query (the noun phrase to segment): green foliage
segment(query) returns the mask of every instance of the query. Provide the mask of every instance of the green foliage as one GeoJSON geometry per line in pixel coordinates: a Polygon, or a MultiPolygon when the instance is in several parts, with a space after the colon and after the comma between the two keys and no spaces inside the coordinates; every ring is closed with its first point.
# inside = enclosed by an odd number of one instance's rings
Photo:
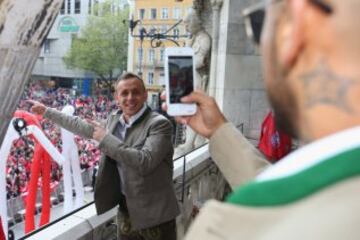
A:
{"type": "Polygon", "coordinates": [[[92,72],[93,73],[98,76],[99,80],[106,81],[111,81],[120,73],[126,69],[127,61],[128,37],[128,26],[122,21],[128,19],[128,9],[118,10],[114,10],[114,9],[109,2],[98,4],[94,12],[99,16],[89,16],[87,23],[82,29],[79,37],[73,39],[71,47],[64,58],[64,61],[67,67],[72,68],[76,68],[92,72]]]}

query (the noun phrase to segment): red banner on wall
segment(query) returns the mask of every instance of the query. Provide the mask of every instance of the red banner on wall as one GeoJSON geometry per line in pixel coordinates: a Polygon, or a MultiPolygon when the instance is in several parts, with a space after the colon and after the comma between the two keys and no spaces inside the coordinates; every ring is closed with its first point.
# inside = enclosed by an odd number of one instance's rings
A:
{"type": "Polygon", "coordinates": [[[266,156],[269,161],[275,162],[283,157],[290,152],[292,144],[291,138],[286,134],[276,129],[275,121],[272,112],[270,112],[263,121],[261,129],[261,134],[258,147],[261,152],[266,156]]]}
{"type": "Polygon", "coordinates": [[[2,221],[2,220],[0,216],[0,240],[6,240],[6,239],[3,228],[2,221]]]}

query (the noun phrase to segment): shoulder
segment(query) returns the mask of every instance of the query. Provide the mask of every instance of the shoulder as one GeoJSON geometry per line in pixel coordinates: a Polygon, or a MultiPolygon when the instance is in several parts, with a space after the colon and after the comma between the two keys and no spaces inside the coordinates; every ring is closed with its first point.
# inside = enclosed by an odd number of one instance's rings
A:
{"type": "Polygon", "coordinates": [[[162,133],[171,134],[173,128],[171,122],[164,116],[156,112],[150,112],[148,117],[147,117],[145,125],[147,129],[151,132],[155,133],[162,133]]]}
{"type": "Polygon", "coordinates": [[[164,116],[156,112],[153,111],[148,114],[150,115],[148,121],[152,123],[153,124],[157,124],[161,123],[166,124],[171,124],[169,120],[164,116]]]}

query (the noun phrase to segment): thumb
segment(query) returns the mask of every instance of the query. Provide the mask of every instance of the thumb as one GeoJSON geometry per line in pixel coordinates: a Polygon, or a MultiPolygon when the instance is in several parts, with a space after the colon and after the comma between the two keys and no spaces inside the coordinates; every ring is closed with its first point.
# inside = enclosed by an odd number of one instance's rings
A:
{"type": "Polygon", "coordinates": [[[195,91],[188,95],[186,96],[181,99],[181,102],[186,103],[196,103],[200,105],[204,103],[209,96],[207,96],[204,92],[200,91],[195,91]]]}

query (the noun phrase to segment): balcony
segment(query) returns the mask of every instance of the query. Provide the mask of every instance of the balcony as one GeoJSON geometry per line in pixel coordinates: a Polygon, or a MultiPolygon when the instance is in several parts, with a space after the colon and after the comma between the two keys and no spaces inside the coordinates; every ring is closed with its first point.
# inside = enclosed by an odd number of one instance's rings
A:
{"type": "MultiPolygon", "coordinates": [[[[207,199],[217,197],[209,191],[200,190],[201,186],[211,186],[203,183],[204,181],[214,183],[219,187],[221,183],[225,190],[225,183],[220,172],[211,160],[208,149],[207,143],[187,154],[174,159],[174,172],[173,177],[176,194],[183,211],[181,215],[177,218],[179,240],[183,236],[189,223],[194,206],[193,205],[194,202],[201,204],[207,199]],[[190,193],[194,193],[197,188],[197,192],[207,193],[207,197],[197,193],[192,197],[190,193]],[[193,199],[194,196],[198,196],[198,199],[193,199]]],[[[115,221],[117,209],[115,208],[104,214],[99,216],[96,215],[95,207],[93,201],[83,207],[57,220],[42,228],[37,230],[30,234],[19,239],[39,240],[37,239],[78,239],[82,240],[89,239],[116,239],[116,226],[115,221]]],[[[55,207],[59,208],[57,211],[61,212],[62,202],[55,207]]]]}

